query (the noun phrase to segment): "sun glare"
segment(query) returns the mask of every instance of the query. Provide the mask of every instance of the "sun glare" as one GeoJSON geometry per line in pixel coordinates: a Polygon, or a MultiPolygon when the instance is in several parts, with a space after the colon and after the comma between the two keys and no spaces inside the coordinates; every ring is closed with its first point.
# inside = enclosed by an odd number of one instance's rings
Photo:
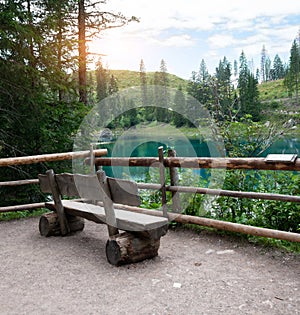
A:
{"type": "Polygon", "coordinates": [[[95,65],[100,58],[101,58],[103,65],[111,69],[117,69],[121,67],[126,63],[126,59],[130,58],[130,45],[124,40],[122,40],[121,36],[117,33],[113,34],[109,34],[111,35],[100,38],[95,38],[88,43],[88,51],[95,65]]]}

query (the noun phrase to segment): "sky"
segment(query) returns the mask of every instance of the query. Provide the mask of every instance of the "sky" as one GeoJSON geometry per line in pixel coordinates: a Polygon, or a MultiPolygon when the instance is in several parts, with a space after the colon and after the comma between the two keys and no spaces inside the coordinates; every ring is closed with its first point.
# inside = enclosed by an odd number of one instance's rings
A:
{"type": "Polygon", "coordinates": [[[147,71],[159,71],[160,63],[163,58],[166,63],[168,72],[176,75],[185,79],[189,79],[193,71],[198,71],[202,59],[204,59],[210,73],[213,74],[221,59],[225,56],[233,64],[234,60],[238,60],[243,50],[253,71],[260,67],[261,52],[264,45],[272,62],[277,53],[284,62],[288,62],[292,43],[300,31],[300,0],[290,0],[273,1],[265,0],[211,0],[207,1],[197,0],[108,0],[103,9],[121,13],[128,17],[135,16],[141,19],[139,23],[133,22],[121,28],[106,30],[99,34],[99,38],[91,42],[90,51],[103,54],[102,63],[110,69],[138,70],[142,58],[147,71]]]}

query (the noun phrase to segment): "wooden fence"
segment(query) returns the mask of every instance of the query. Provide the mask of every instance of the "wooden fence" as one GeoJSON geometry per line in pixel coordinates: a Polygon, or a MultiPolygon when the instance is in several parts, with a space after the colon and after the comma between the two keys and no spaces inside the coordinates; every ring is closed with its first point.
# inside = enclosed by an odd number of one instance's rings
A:
{"type": "MultiPolygon", "coordinates": [[[[219,196],[225,196],[239,198],[245,198],[271,200],[291,202],[300,202],[300,196],[287,195],[270,193],[247,192],[182,186],[178,185],[178,177],[177,168],[199,168],[222,169],[260,170],[289,171],[300,171],[300,160],[296,159],[295,163],[273,162],[268,162],[263,158],[188,158],[176,157],[173,150],[169,150],[168,157],[164,157],[162,153],[162,148],[159,148],[159,152],[158,157],[124,158],[112,158],[102,157],[108,152],[105,150],[101,150],[74,152],[27,157],[0,159],[0,166],[20,165],[27,164],[38,163],[46,161],[54,161],[65,160],[75,158],[85,158],[87,164],[92,164],[98,167],[102,166],[157,167],[160,169],[160,183],[156,184],[146,183],[138,183],[139,189],[161,190],[162,194],[162,211],[152,210],[147,210],[135,207],[127,207],[130,211],[142,212],[157,215],[162,215],[162,212],[166,212],[166,191],[170,191],[173,195],[172,204],[174,212],[168,214],[170,220],[183,223],[196,224],[229,231],[237,232],[259,236],[275,238],[296,242],[300,242],[300,234],[250,226],[217,220],[180,214],[181,213],[177,213],[180,206],[177,192],[204,194],[219,196]],[[165,168],[168,168],[170,173],[170,185],[166,185],[164,175],[165,168]]],[[[0,212],[19,211],[44,207],[44,203],[35,203],[37,204],[22,205],[6,207],[0,207],[0,212]]],[[[24,180],[7,182],[0,182],[0,186],[13,186],[38,183],[37,179],[24,180]]]]}
{"type": "MultiPolygon", "coordinates": [[[[102,156],[107,154],[107,149],[98,149],[100,150],[71,152],[48,154],[29,156],[18,157],[4,158],[0,159],[0,167],[6,167],[20,165],[36,164],[37,163],[47,162],[62,161],[80,158],[91,158],[102,156]]],[[[44,203],[33,203],[31,204],[16,205],[12,206],[0,207],[0,213],[20,211],[37,209],[44,207],[44,203]]],[[[4,182],[0,182],[0,188],[4,186],[16,186],[32,184],[37,184],[39,183],[38,179],[24,179],[26,180],[8,181],[4,182]]]]}

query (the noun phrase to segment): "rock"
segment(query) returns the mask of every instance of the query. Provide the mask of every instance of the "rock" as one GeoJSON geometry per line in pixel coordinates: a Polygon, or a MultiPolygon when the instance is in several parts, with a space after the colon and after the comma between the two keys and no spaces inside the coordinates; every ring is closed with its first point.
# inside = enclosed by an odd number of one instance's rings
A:
{"type": "Polygon", "coordinates": [[[99,141],[102,142],[112,141],[113,137],[113,133],[112,132],[109,128],[106,128],[104,129],[100,132],[99,141]]]}

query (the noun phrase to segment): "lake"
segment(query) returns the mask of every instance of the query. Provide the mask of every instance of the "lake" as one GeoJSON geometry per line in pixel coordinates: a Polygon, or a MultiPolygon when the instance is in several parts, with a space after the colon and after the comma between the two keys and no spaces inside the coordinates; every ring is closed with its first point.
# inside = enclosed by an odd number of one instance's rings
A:
{"type": "MultiPolygon", "coordinates": [[[[163,134],[162,136],[157,135],[151,136],[151,135],[119,137],[116,141],[108,143],[104,143],[100,145],[100,148],[108,148],[108,156],[113,157],[158,157],[158,147],[163,146],[165,150],[170,147],[176,149],[177,156],[184,157],[222,157],[222,147],[214,142],[204,142],[198,139],[189,139],[186,137],[177,136],[173,137],[169,135],[166,138],[163,134]]],[[[264,157],[269,153],[278,154],[283,154],[296,153],[300,152],[300,139],[294,138],[284,138],[277,141],[259,156],[264,157]]],[[[119,177],[130,177],[136,179],[145,179],[145,174],[148,174],[150,168],[138,167],[114,167],[112,172],[112,167],[106,167],[105,170],[108,176],[119,177]]],[[[207,176],[207,170],[197,170],[197,173],[205,177],[207,176]]]]}

